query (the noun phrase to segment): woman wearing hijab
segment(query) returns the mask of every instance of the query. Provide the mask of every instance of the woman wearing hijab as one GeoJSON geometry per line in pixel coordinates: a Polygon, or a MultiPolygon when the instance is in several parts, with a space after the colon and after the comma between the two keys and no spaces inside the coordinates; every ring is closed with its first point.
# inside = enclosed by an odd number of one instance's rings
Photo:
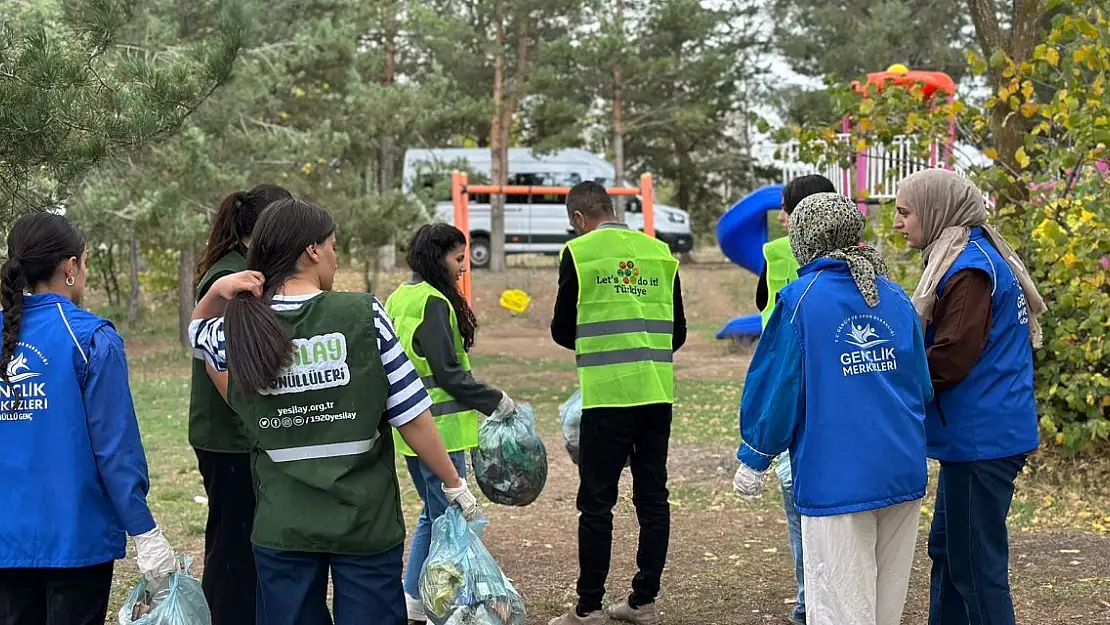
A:
{"type": "Polygon", "coordinates": [[[922,331],[912,304],[901,288],[885,277],[886,268],[877,251],[859,243],[866,221],[850,199],[833,193],[819,193],[802,200],[791,217],[791,248],[800,265],[799,278],[782,289],[749,369],[741,401],[739,465],[733,487],[743,495],[757,495],[762,487],[762,476],[776,456],[789,449],[793,476],[793,498],[802,522],[807,625],[899,625],[906,597],[921,506],[927,483],[924,422],[926,405],[932,398],[922,331]]]}
{"type": "Polygon", "coordinates": [[[937,398],[929,404],[926,425],[929,457],[941,461],[936,508],[929,540],[929,553],[933,563],[931,587],[930,624],[1014,625],[1015,619],[1008,579],[1008,539],[1006,523],[1016,480],[1029,454],[1038,447],[1038,425],[1033,382],[1032,347],[1040,343],[1041,331],[1037,319],[1047,308],[1018,256],[997,231],[986,223],[987,213],[981,192],[967,179],[946,170],[926,170],[906,178],[898,185],[896,226],[912,247],[924,250],[925,270],[912,299],[924,327],[930,373],[937,398]]]}

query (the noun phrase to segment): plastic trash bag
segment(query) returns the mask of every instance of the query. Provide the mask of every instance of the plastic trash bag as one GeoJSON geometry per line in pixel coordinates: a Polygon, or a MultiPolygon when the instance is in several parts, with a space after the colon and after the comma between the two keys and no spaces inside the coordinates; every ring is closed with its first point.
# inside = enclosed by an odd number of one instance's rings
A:
{"type": "MultiPolygon", "coordinates": [[[[560,421],[562,426],[564,446],[574,464],[579,464],[581,423],[582,413],[582,395],[580,390],[576,390],[566,402],[560,406],[560,421]]],[[[630,458],[626,458],[625,463],[626,467],[630,465],[630,458]]]]}
{"type": "Polygon", "coordinates": [[[523,598],[503,573],[480,539],[487,521],[482,519],[466,523],[458,506],[451,506],[444,514],[433,522],[429,555],[422,569],[419,584],[421,599],[430,622],[436,625],[526,625],[527,617],[523,598]]]}
{"type": "Polygon", "coordinates": [[[526,506],[535,501],[545,486],[548,473],[547,452],[541,437],[536,433],[533,409],[529,404],[520,404],[514,412],[504,417],[486,419],[479,428],[479,446],[472,450],[472,462],[476,480],[483,494],[493,503],[511,506],[526,506]]]}
{"type": "Polygon", "coordinates": [[[118,625],[211,625],[211,614],[202,589],[201,582],[189,575],[188,570],[192,562],[192,558],[185,558],[179,562],[179,571],[169,575],[168,586],[156,589],[144,577],[139,581],[118,613],[118,625]]]}

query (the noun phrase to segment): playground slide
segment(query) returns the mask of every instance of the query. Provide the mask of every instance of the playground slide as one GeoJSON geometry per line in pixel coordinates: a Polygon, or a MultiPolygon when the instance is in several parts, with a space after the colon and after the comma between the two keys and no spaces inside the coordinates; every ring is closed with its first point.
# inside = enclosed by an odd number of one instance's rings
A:
{"type": "MultiPolygon", "coordinates": [[[[733,262],[757,275],[762,272],[764,264],[762,248],[768,239],[766,212],[781,209],[782,185],[763,186],[746,196],[723,214],[717,224],[716,233],[718,243],[723,253],[733,262]]],[[[733,338],[758,337],[761,332],[761,320],[759,314],[736,317],[727,323],[717,334],[718,339],[733,338]]]]}

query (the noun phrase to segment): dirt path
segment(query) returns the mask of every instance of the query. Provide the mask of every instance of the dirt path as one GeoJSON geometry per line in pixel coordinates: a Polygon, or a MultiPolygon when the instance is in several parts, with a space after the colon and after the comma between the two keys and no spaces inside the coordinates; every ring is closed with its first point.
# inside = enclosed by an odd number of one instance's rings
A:
{"type": "MultiPolygon", "coordinates": [[[[784,623],[793,601],[793,568],[782,515],[774,505],[738,503],[730,492],[729,450],[677,445],[671,452],[672,526],[670,550],[660,603],[669,625],[726,625],[784,623]]],[[[572,605],[577,571],[577,515],[573,505],[578,475],[556,436],[547,438],[551,471],[546,490],[537,502],[526,508],[489,507],[490,523],[486,541],[503,568],[527,597],[531,624],[543,624],[572,605]]],[[[1012,570],[1019,623],[1034,625],[1065,625],[1110,623],[1110,573],[1104,564],[1110,560],[1110,540],[1080,533],[1018,533],[1013,538],[1012,570]]],[[[631,477],[626,470],[615,515],[614,548],[608,587],[611,596],[621,596],[635,571],[636,524],[631,503],[631,477]]],[[[921,530],[904,624],[923,624],[927,621],[929,563],[925,548],[926,530],[921,530]]],[[[773,492],[763,496],[777,501],[773,492]]]]}

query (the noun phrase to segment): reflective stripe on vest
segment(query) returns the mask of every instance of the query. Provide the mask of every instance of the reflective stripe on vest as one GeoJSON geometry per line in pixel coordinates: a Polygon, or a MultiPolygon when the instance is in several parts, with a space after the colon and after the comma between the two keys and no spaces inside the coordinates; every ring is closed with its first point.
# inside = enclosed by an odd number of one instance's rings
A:
{"type": "Polygon", "coordinates": [[[794,256],[788,237],[782,237],[767,243],[763,246],[763,253],[766,265],[766,274],[768,298],[766,306],[761,312],[762,327],[766,326],[774,310],[777,295],[780,290],[798,277],[799,264],[794,256]]]}
{"type": "MultiPolygon", "coordinates": [[[[416,330],[423,324],[426,307],[429,298],[438,298],[446,304],[450,311],[450,323],[456,356],[463,370],[470,371],[471,367],[458,326],[456,314],[445,296],[425,281],[414,284],[403,284],[391,295],[386,304],[386,311],[392,321],[400,343],[421,379],[433,403],[431,411],[446,448],[449,452],[470,449],[477,446],[479,413],[456,400],[444,389],[440,387],[426,358],[417,354],[414,348],[416,330]]],[[[408,457],[417,455],[394,428],[393,436],[397,450],[408,457]]]]}
{"type": "Polygon", "coordinates": [[[610,225],[573,240],[566,247],[573,257],[579,283],[576,336],[576,358],[584,408],[621,407],[673,402],[673,381],[674,281],[678,265],[666,245],[641,233],[610,225]]]}
{"type": "Polygon", "coordinates": [[[370,451],[381,435],[376,435],[370,439],[356,441],[305,446],[271,450],[265,450],[273,462],[279,463],[313,459],[338,457],[356,455],[370,451]]]}

